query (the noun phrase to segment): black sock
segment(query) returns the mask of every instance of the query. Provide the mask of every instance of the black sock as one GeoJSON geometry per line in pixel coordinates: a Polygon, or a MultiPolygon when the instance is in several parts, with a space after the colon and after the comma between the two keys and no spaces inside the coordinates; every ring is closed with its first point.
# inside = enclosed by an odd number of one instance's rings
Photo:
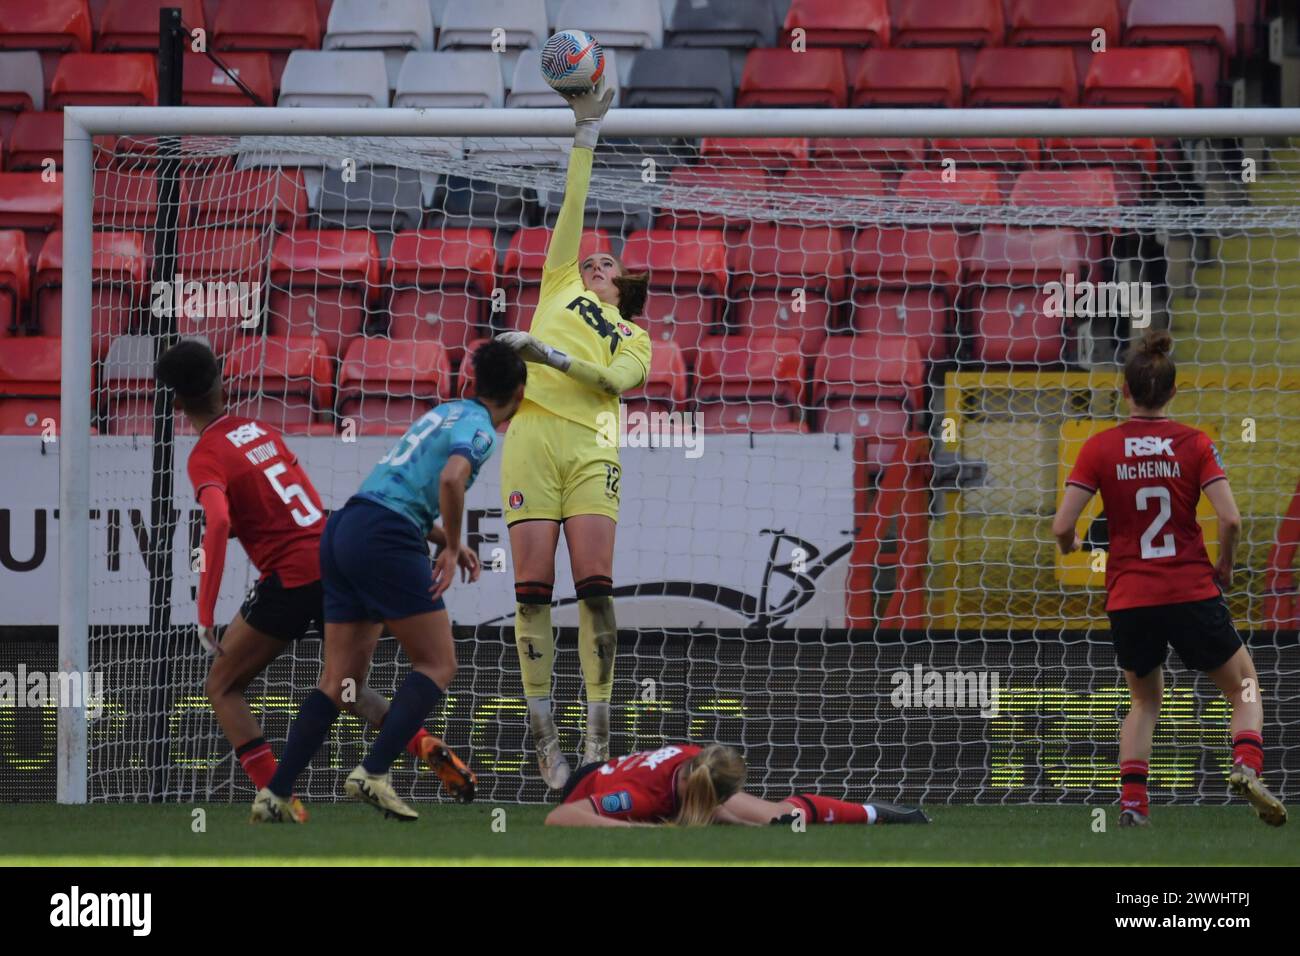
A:
{"type": "Polygon", "coordinates": [[[314,689],[306,698],[297,716],[291,725],[283,754],[276,771],[268,785],[271,791],[281,797],[291,797],[296,780],[325,740],[339,711],[331,699],[319,689],[314,689]]]}
{"type": "Polygon", "coordinates": [[[372,774],[384,774],[404,750],[408,742],[442,698],[444,692],[428,677],[416,671],[411,671],[395,695],[372,748],[362,764],[366,772],[372,774]]]}

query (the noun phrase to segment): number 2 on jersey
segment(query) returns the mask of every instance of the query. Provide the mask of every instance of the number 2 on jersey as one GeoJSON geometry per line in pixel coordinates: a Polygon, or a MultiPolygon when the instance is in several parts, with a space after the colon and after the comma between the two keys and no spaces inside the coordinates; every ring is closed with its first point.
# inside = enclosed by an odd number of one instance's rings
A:
{"type": "Polygon", "coordinates": [[[1136,508],[1140,511],[1147,511],[1152,500],[1158,501],[1159,511],[1140,538],[1141,558],[1146,559],[1172,557],[1176,550],[1173,533],[1165,533],[1159,545],[1154,543],[1155,537],[1168,521],[1172,514],[1170,493],[1167,488],[1159,486],[1138,489],[1136,495],[1136,508]]]}

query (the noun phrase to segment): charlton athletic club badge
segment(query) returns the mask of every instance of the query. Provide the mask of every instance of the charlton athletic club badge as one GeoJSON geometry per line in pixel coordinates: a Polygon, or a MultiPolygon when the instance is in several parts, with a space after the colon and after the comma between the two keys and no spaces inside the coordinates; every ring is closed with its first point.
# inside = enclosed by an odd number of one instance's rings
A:
{"type": "Polygon", "coordinates": [[[617,327],[620,333],[624,336],[630,337],[633,333],[632,327],[622,322],[618,322],[617,327]]]}
{"type": "Polygon", "coordinates": [[[524,501],[524,497],[521,491],[516,490],[511,492],[509,499],[509,507],[513,510],[517,510],[523,506],[524,501]]]}

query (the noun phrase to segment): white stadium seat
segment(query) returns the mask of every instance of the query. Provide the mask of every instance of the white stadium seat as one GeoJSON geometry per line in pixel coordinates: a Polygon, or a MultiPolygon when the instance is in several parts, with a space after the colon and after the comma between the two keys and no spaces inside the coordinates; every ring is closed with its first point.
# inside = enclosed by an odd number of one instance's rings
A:
{"type": "Polygon", "coordinates": [[[442,51],[438,52],[412,52],[405,57],[398,77],[394,107],[460,107],[499,108],[504,105],[505,92],[499,64],[499,55],[488,51],[442,51]]]}
{"type": "Polygon", "coordinates": [[[0,52],[0,92],[7,94],[7,99],[14,99],[16,94],[26,94],[31,100],[30,110],[44,111],[43,69],[39,52],[32,50],[27,51],[0,52]]]}
{"type": "Polygon", "coordinates": [[[437,42],[438,49],[473,48],[490,48],[493,42],[493,31],[499,28],[504,31],[505,45],[510,48],[541,47],[549,35],[545,0],[466,0],[462,2],[448,3],[444,11],[437,42]]]}
{"type": "Polygon", "coordinates": [[[289,55],[281,81],[281,92],[277,105],[299,107],[352,107],[383,108],[389,105],[389,86],[384,54],[380,51],[327,51],[295,50],[289,55]]]}

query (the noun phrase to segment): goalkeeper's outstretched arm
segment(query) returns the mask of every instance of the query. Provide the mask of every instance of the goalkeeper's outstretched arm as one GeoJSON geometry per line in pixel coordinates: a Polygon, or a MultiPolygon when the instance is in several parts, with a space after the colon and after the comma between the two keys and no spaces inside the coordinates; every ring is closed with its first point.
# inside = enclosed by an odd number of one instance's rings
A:
{"type": "Polygon", "coordinates": [[[614,93],[612,88],[607,89],[603,78],[593,92],[567,97],[576,117],[574,147],[570,152],[564,199],[550,238],[545,265],[545,271],[577,269],[585,207],[592,169],[593,153],[598,137],[600,123],[608,109],[614,93]]]}

